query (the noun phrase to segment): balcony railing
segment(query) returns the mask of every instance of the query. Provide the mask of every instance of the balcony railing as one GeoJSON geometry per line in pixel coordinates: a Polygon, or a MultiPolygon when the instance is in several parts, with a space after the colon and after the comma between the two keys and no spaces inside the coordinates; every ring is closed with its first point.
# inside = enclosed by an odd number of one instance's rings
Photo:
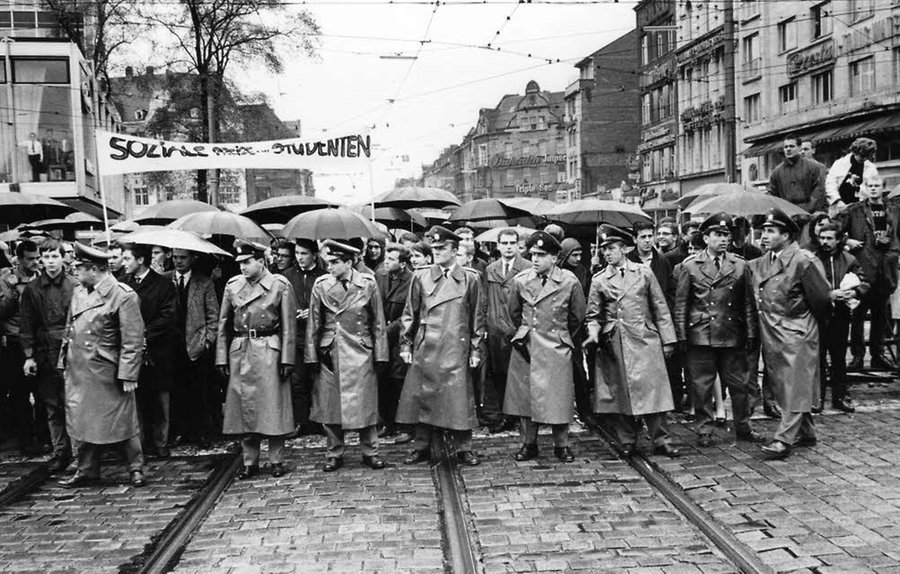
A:
{"type": "Polygon", "coordinates": [[[763,60],[759,57],[742,62],[742,70],[743,80],[748,80],[760,77],[762,68],[761,64],[763,60]]]}

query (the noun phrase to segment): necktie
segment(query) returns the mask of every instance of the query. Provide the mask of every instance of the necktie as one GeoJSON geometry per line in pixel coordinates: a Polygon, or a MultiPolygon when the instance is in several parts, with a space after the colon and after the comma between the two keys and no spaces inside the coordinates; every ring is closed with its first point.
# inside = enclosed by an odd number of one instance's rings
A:
{"type": "Polygon", "coordinates": [[[444,269],[443,272],[443,276],[445,279],[449,278],[450,270],[451,269],[444,269]]]}
{"type": "Polygon", "coordinates": [[[348,291],[349,280],[345,279],[342,279],[341,282],[343,288],[345,292],[348,291]]]}
{"type": "Polygon", "coordinates": [[[772,264],[776,264],[775,263],[777,259],[777,255],[773,252],[771,256],[771,260],[772,264]]]}
{"type": "Polygon", "coordinates": [[[719,257],[715,257],[714,260],[715,265],[718,271],[720,268],[720,259],[719,257]]]}
{"type": "Polygon", "coordinates": [[[548,277],[546,276],[548,275],[541,275],[541,277],[542,287],[546,285],[548,277]]]}
{"type": "Polygon", "coordinates": [[[623,279],[625,275],[625,269],[624,267],[620,267],[619,270],[622,277],[623,279]]]}
{"type": "Polygon", "coordinates": [[[180,291],[184,291],[185,287],[185,280],[184,275],[180,275],[179,279],[179,283],[178,286],[180,291]]]}

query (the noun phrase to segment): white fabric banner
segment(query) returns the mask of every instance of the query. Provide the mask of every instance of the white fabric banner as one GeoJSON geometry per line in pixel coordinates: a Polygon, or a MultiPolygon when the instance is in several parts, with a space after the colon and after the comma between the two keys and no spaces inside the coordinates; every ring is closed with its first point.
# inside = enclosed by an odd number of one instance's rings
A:
{"type": "Polygon", "coordinates": [[[98,154],[98,167],[100,175],[107,175],[157,171],[211,169],[309,169],[314,171],[335,170],[345,171],[349,168],[365,167],[370,155],[371,145],[370,136],[352,135],[315,141],[298,138],[266,141],[237,143],[207,143],[163,141],[98,130],[95,135],[98,154]]]}

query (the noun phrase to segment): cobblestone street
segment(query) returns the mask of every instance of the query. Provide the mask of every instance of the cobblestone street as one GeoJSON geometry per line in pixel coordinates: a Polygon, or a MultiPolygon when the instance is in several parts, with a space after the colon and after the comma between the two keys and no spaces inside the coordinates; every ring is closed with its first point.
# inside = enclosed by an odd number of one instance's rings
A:
{"type": "MultiPolygon", "coordinates": [[[[733,442],[728,428],[718,429],[716,445],[700,450],[689,424],[677,418],[672,430],[683,458],[647,457],[666,479],[697,505],[703,516],[724,528],[773,572],[900,572],[900,410],[900,389],[882,383],[853,389],[860,408],[853,416],[829,410],[817,417],[819,445],[797,450],[787,461],[765,461],[755,445],[733,442]]],[[[622,460],[602,437],[583,430],[572,435],[576,461],[567,465],[553,459],[550,437],[541,435],[539,459],[523,463],[512,461],[518,438],[512,433],[476,436],[482,466],[452,469],[461,495],[468,544],[480,570],[488,574],[507,572],[575,572],[682,573],[738,572],[741,568],[629,462],[622,460]]],[[[345,467],[334,473],[322,473],[323,440],[317,437],[290,441],[288,475],[273,479],[265,469],[256,481],[232,481],[194,532],[171,570],[179,572],[350,572],[451,572],[445,504],[436,480],[437,467],[401,465],[407,446],[382,445],[382,454],[392,465],[379,472],[361,466],[357,445],[349,448],[345,467]]],[[[7,572],[141,572],[142,556],[153,551],[161,535],[186,509],[228,454],[198,456],[180,448],[171,460],[149,462],[147,488],[131,488],[124,470],[115,463],[106,465],[100,486],[65,491],[51,478],[0,508],[0,570],[7,572]]],[[[12,489],[16,480],[39,468],[40,460],[6,459],[0,466],[0,489],[12,489]]],[[[776,421],[756,419],[757,429],[771,434],[776,421]]]]}

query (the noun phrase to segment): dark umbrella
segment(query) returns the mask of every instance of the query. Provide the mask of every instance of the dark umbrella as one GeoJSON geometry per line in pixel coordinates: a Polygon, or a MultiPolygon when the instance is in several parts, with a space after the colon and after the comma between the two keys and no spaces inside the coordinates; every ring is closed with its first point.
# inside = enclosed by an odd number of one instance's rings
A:
{"type": "Polygon", "coordinates": [[[346,240],[360,238],[380,237],[384,235],[374,224],[360,214],[345,208],[326,208],[299,214],[286,223],[280,234],[285,238],[318,240],[327,238],[346,240]]]}
{"type": "Polygon", "coordinates": [[[74,208],[56,200],[38,194],[15,192],[0,192],[0,224],[5,224],[9,226],[14,226],[22,223],[55,218],[62,218],[71,213],[76,211],[74,208]]]}
{"type": "Polygon", "coordinates": [[[275,223],[284,224],[296,215],[310,211],[331,207],[338,207],[338,204],[314,197],[294,195],[295,196],[283,196],[275,197],[255,203],[240,213],[260,224],[275,223]]]}
{"type": "Polygon", "coordinates": [[[138,216],[134,218],[134,221],[142,225],[152,224],[153,225],[165,225],[183,216],[200,211],[218,211],[218,208],[209,204],[195,200],[171,200],[162,202],[144,209],[138,216]]]}
{"type": "MultiPolygon", "coordinates": [[[[400,228],[412,230],[423,230],[428,227],[428,223],[425,217],[418,213],[393,207],[376,207],[374,220],[385,225],[390,228],[400,228]]],[[[350,208],[371,220],[372,209],[370,205],[350,208]]]]}
{"type": "Polygon", "coordinates": [[[103,222],[97,218],[93,216],[79,212],[75,212],[66,216],[65,218],[58,218],[35,221],[26,225],[30,229],[59,230],[67,231],[82,230],[98,227],[103,228],[103,222]]]}
{"type": "Polygon", "coordinates": [[[505,221],[522,217],[528,217],[532,214],[523,209],[509,206],[496,199],[490,198],[486,198],[470,201],[462,205],[450,216],[449,221],[455,222],[496,220],[505,221]]]}
{"type": "Polygon", "coordinates": [[[511,207],[525,210],[531,214],[537,216],[543,215],[545,212],[558,206],[559,203],[545,199],[528,197],[518,197],[514,198],[502,198],[498,200],[502,203],[511,207]]]}
{"type": "Polygon", "coordinates": [[[416,208],[440,208],[460,205],[460,201],[450,192],[439,188],[427,187],[398,187],[376,197],[374,203],[376,207],[395,207],[403,209],[416,208]]]}
{"type": "Polygon", "coordinates": [[[229,212],[221,211],[204,211],[190,214],[182,217],[167,225],[167,227],[173,229],[179,229],[193,232],[203,237],[214,235],[223,235],[257,241],[267,241],[272,237],[266,231],[252,220],[244,216],[229,212]]]}
{"type": "Polygon", "coordinates": [[[605,223],[622,228],[629,228],[638,221],[650,221],[650,217],[637,206],[612,200],[584,199],[562,204],[544,213],[544,217],[551,221],[573,225],[597,225],[605,223]]]}
{"type": "Polygon", "coordinates": [[[118,242],[125,244],[157,245],[171,249],[179,249],[221,256],[230,257],[232,255],[194,233],[187,231],[165,228],[145,228],[128,234],[122,237],[118,242]]]}

